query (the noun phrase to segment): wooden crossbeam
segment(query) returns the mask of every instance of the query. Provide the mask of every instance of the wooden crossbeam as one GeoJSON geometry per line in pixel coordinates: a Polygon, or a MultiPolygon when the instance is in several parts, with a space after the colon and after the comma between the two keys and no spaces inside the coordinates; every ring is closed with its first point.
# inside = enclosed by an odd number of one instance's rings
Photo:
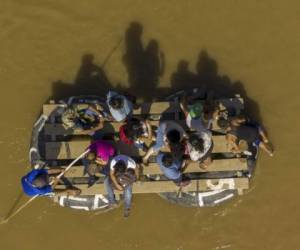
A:
{"type": "MultiPolygon", "coordinates": [[[[52,123],[54,124],[48,123],[46,123],[44,129],[44,133],[47,135],[81,135],[82,133],[83,132],[74,130],[70,129],[65,129],[62,124],[58,123],[52,123]]],[[[106,122],[105,120],[103,130],[106,133],[114,133],[119,131],[119,129],[123,124],[124,123],[116,122],[106,122]]],[[[151,125],[156,126],[160,125],[159,124],[159,121],[150,121],[151,125]]]]}
{"type": "MultiPolygon", "coordinates": [[[[249,182],[248,178],[240,177],[242,178],[234,178],[214,179],[210,179],[192,180],[190,184],[182,189],[183,192],[192,191],[197,191],[201,192],[205,191],[218,190],[249,189],[249,182]]],[[[174,192],[178,192],[178,187],[171,181],[150,181],[146,182],[142,182],[134,183],[133,188],[133,193],[151,193],[174,192]]],[[[87,184],[78,184],[73,186],[78,187],[82,191],[81,195],[89,195],[102,194],[106,193],[103,183],[99,184],[95,184],[89,188],[87,184]]],[[[57,188],[64,188],[64,185],[58,185],[57,188]]],[[[120,193],[120,191],[116,191],[116,193],[120,193]]]]}
{"type": "MultiPolygon", "coordinates": [[[[206,169],[200,168],[199,163],[195,162],[190,163],[185,170],[185,173],[200,172],[206,172],[227,171],[235,171],[246,170],[247,168],[247,163],[243,160],[236,158],[232,159],[222,159],[214,160],[206,169]]],[[[156,174],[163,174],[159,167],[156,163],[153,163],[148,166],[143,167],[143,174],[147,175],[147,174],[151,175],[156,174]]]]}
{"type": "MultiPolygon", "coordinates": [[[[81,140],[72,141],[52,142],[45,142],[46,160],[63,159],[74,159],[84,151],[91,143],[91,139],[87,137],[83,138],[77,138],[81,140]]],[[[122,154],[126,154],[132,156],[142,156],[144,153],[132,145],[127,145],[120,141],[116,142],[111,141],[112,144],[116,146],[116,147],[122,154]]],[[[220,135],[218,136],[212,136],[214,144],[213,153],[223,153],[230,152],[224,135],[220,135]]]]}
{"type": "MultiPolygon", "coordinates": [[[[172,102],[156,102],[152,103],[147,103],[141,104],[139,108],[138,109],[134,109],[133,112],[134,115],[151,114],[160,114],[166,111],[167,112],[173,112],[177,109],[180,109],[180,107],[176,105],[172,102]]],[[[60,107],[64,107],[66,105],[60,104],[44,104],[43,107],[43,114],[48,116],[56,109],[60,107]]]]}
{"type": "MultiPolygon", "coordinates": [[[[87,147],[91,144],[91,140],[88,138],[83,138],[80,140],[73,141],[55,142],[47,142],[45,146],[46,150],[46,158],[47,160],[51,160],[60,159],[60,160],[67,159],[75,159],[79,155],[86,150],[87,147]]],[[[127,145],[119,141],[117,142],[110,141],[122,155],[123,154],[134,156],[140,156],[142,152],[132,145],[127,145]]]]}
{"type": "MultiPolygon", "coordinates": [[[[185,170],[185,173],[209,172],[226,171],[238,171],[247,170],[247,164],[245,160],[243,159],[238,158],[235,158],[231,159],[222,159],[214,160],[211,165],[210,165],[205,169],[199,167],[199,163],[193,162],[189,164],[185,170]]],[[[145,175],[163,174],[159,167],[156,163],[150,163],[149,165],[142,168],[142,174],[145,175]]],[[[68,178],[81,177],[85,176],[84,175],[84,167],[82,166],[76,166],[72,168],[64,175],[68,178]]],[[[66,168],[63,165],[62,168],[66,168]]]]}
{"type": "MultiPolygon", "coordinates": [[[[144,103],[140,105],[140,108],[133,110],[133,114],[137,115],[146,114],[160,114],[164,112],[173,112],[176,110],[180,109],[177,102],[154,102],[152,103],[144,103]]],[[[242,110],[244,106],[244,103],[243,99],[238,97],[238,98],[219,99],[218,101],[224,105],[224,106],[229,108],[234,107],[235,109],[242,110]]],[[[62,104],[44,104],[43,107],[43,114],[44,114],[48,116],[57,108],[63,106],[62,104]]]]}

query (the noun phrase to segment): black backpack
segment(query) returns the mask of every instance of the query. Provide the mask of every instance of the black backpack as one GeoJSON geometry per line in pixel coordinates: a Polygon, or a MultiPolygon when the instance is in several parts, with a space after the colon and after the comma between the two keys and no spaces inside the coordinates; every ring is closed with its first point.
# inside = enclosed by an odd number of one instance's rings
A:
{"type": "Polygon", "coordinates": [[[128,186],[133,184],[136,180],[136,178],[134,170],[133,169],[126,169],[126,171],[124,172],[117,172],[116,175],[117,182],[124,188],[126,188],[128,186]],[[134,171],[130,171],[132,170],[133,170],[134,171]]]}

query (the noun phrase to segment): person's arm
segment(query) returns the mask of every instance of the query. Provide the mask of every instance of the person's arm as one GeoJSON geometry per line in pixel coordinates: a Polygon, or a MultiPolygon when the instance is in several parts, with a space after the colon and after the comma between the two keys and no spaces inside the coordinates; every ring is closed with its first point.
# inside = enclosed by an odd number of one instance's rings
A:
{"type": "Polygon", "coordinates": [[[231,146],[233,147],[230,150],[234,153],[240,153],[240,150],[237,144],[237,137],[233,135],[227,134],[226,137],[227,143],[231,146]]]}
{"type": "Polygon", "coordinates": [[[187,167],[189,163],[189,161],[184,159],[182,162],[181,169],[180,171],[183,173],[187,167]]]}
{"type": "Polygon", "coordinates": [[[186,95],[184,95],[180,103],[180,106],[185,116],[189,115],[188,114],[187,99],[186,95]]]}
{"type": "Polygon", "coordinates": [[[99,117],[100,118],[99,121],[98,125],[95,127],[90,129],[90,132],[94,132],[103,128],[104,122],[102,118],[101,116],[101,118],[99,117]]]}
{"type": "Polygon", "coordinates": [[[153,134],[150,122],[147,120],[145,122],[148,132],[148,137],[147,137],[150,141],[152,138],[153,134]]]}
{"type": "Polygon", "coordinates": [[[123,187],[118,183],[116,178],[115,175],[115,170],[113,169],[111,169],[110,173],[110,177],[112,181],[115,186],[119,191],[123,191],[123,187]]]}
{"type": "Polygon", "coordinates": [[[151,147],[147,152],[143,158],[143,163],[146,164],[147,164],[150,156],[155,153],[155,151],[153,147],[151,147]]]}
{"type": "Polygon", "coordinates": [[[100,165],[104,165],[106,162],[103,161],[100,157],[96,157],[95,162],[100,165]]]}
{"type": "Polygon", "coordinates": [[[137,165],[134,170],[135,174],[136,180],[139,180],[139,170],[140,166],[138,165],[137,165]]]}
{"type": "Polygon", "coordinates": [[[99,121],[99,124],[94,128],[90,129],[90,131],[95,131],[100,129],[103,128],[104,118],[103,118],[104,116],[101,111],[96,108],[98,107],[94,108],[93,106],[89,106],[89,109],[95,113],[98,117],[99,121]]]}

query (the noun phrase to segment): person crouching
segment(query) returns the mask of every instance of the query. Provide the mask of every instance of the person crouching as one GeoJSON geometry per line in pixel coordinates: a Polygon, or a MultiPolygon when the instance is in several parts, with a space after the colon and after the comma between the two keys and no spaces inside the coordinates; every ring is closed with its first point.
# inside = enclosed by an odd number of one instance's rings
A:
{"type": "Polygon", "coordinates": [[[109,207],[116,207],[117,203],[115,198],[114,189],[121,191],[123,191],[124,197],[125,208],[124,209],[124,217],[128,217],[130,213],[131,204],[132,196],[132,185],[138,178],[138,169],[135,161],[131,158],[125,155],[117,155],[111,160],[110,167],[110,173],[109,177],[106,177],[104,181],[105,188],[108,195],[109,203],[109,207]]]}

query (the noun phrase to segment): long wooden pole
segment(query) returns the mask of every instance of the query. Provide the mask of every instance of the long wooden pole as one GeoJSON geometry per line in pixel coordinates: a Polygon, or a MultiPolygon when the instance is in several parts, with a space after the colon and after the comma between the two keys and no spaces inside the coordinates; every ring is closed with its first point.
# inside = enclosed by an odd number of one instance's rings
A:
{"type": "MultiPolygon", "coordinates": [[[[38,194],[32,197],[25,203],[21,206],[14,212],[10,214],[7,215],[0,223],[1,224],[7,223],[9,220],[15,216],[21,211],[29,204],[39,196],[38,194]]],[[[70,163],[68,167],[53,180],[50,182],[50,186],[51,185],[60,179],[75,163],[86,155],[90,150],[88,149],[70,163]]]]}

